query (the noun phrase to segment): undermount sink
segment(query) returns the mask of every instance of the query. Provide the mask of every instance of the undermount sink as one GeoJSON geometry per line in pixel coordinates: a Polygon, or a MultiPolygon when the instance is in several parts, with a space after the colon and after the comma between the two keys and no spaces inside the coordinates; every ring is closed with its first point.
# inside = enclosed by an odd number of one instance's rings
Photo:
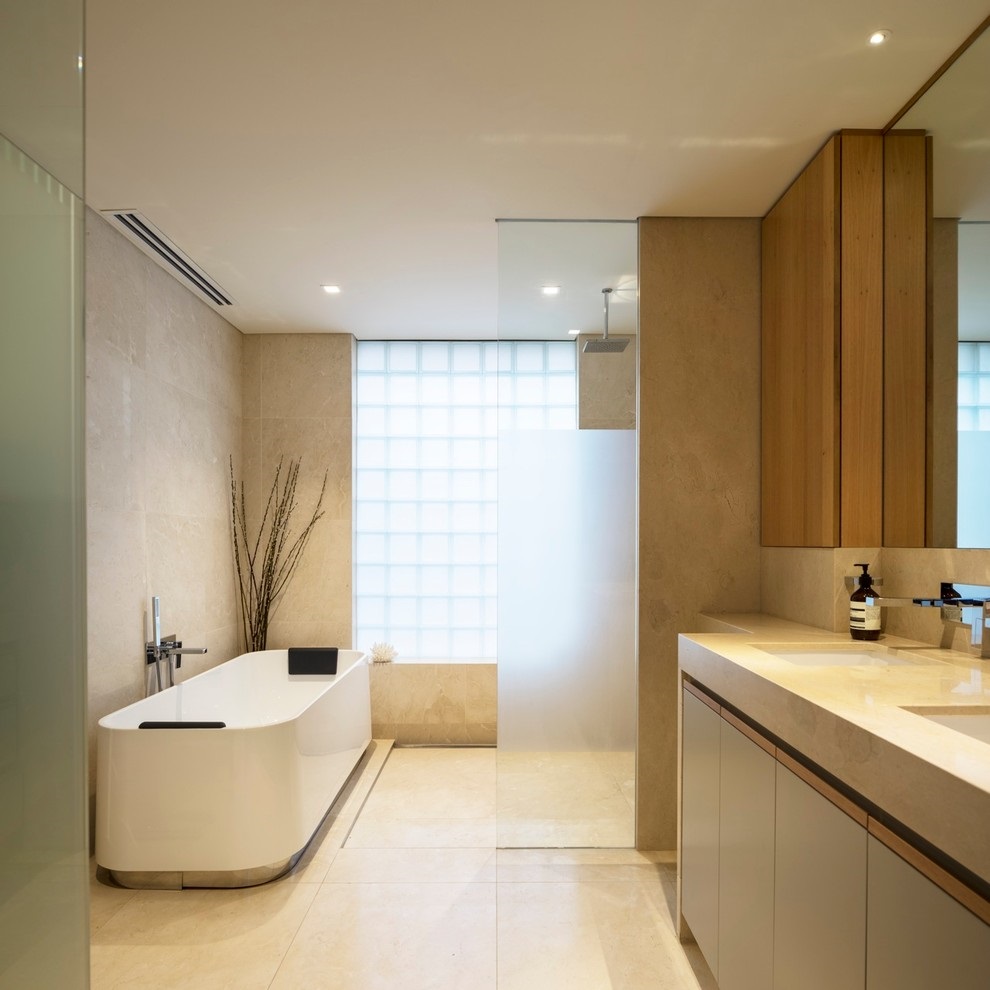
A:
{"type": "Polygon", "coordinates": [[[937,661],[909,654],[880,645],[838,644],[831,645],[809,644],[759,644],[756,648],[775,657],[800,666],[817,667],[878,667],[933,664],[937,661]]]}
{"type": "Polygon", "coordinates": [[[923,717],[930,721],[947,727],[990,745],[990,706],[957,706],[905,706],[903,710],[923,717]]]}

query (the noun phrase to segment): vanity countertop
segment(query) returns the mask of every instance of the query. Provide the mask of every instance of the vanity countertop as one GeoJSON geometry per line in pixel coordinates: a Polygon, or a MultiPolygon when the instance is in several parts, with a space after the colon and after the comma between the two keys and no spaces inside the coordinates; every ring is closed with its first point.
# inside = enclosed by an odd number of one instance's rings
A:
{"type": "Polygon", "coordinates": [[[976,875],[990,885],[990,745],[903,708],[966,706],[990,713],[990,662],[883,634],[874,644],[767,616],[731,614],[705,617],[701,623],[706,632],[680,636],[679,661],[682,671],[976,875]],[[834,650],[879,647],[891,649],[901,664],[888,666],[800,666],[760,648],[761,644],[772,649],[791,644],[806,648],[817,645],[834,650]]]}

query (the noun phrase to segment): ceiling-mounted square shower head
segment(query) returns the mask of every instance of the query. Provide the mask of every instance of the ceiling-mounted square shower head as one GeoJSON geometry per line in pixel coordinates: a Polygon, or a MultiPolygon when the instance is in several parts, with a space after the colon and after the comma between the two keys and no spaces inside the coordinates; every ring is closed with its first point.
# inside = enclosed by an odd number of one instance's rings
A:
{"type": "Polygon", "coordinates": [[[629,337],[610,337],[608,338],[597,338],[586,341],[583,348],[583,353],[620,353],[624,351],[629,342],[629,337]]]}

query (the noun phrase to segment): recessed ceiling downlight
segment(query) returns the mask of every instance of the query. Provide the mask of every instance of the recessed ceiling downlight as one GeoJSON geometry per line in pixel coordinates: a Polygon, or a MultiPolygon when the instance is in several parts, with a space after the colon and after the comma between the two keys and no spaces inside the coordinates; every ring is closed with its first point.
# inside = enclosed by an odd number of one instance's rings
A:
{"type": "Polygon", "coordinates": [[[341,293],[341,289],[339,285],[325,284],[321,286],[324,292],[330,295],[336,295],[341,293]]]}
{"type": "Polygon", "coordinates": [[[871,46],[878,46],[884,44],[889,39],[891,32],[885,28],[872,33],[868,39],[871,46]]]}
{"type": "Polygon", "coordinates": [[[544,285],[541,289],[542,293],[547,296],[555,296],[560,294],[560,286],[556,285],[544,285]]]}

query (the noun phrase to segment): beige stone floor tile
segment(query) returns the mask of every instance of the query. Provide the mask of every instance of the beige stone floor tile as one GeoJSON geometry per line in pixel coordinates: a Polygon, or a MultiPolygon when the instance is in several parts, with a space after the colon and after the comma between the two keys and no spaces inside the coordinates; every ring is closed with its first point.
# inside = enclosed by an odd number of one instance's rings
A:
{"type": "Polygon", "coordinates": [[[496,844],[496,818],[394,820],[366,818],[362,816],[355,825],[346,842],[346,848],[494,848],[496,844]]]}
{"type": "Polygon", "coordinates": [[[500,865],[549,864],[590,865],[663,865],[667,870],[676,867],[676,852],[658,851],[642,851],[629,846],[609,848],[539,848],[499,850],[497,859],[500,865]]]}
{"type": "Polygon", "coordinates": [[[486,749],[402,749],[393,749],[361,814],[362,821],[386,819],[391,820],[493,818],[495,814],[495,766],[494,751],[486,749]]]}
{"type": "Polygon", "coordinates": [[[374,792],[369,799],[362,814],[363,819],[416,820],[443,818],[450,819],[489,819],[495,817],[495,804],[494,783],[488,787],[468,787],[452,789],[441,784],[425,785],[418,787],[393,787],[374,792]]]}
{"type": "Polygon", "coordinates": [[[96,867],[95,860],[91,860],[89,895],[90,919],[90,928],[91,934],[96,932],[136,895],[136,891],[108,885],[103,883],[96,878],[96,867]]]}
{"type": "Polygon", "coordinates": [[[496,878],[496,854],[494,849],[372,849],[346,848],[339,851],[326,877],[325,883],[445,883],[494,882],[496,878]]]}
{"type": "Polygon", "coordinates": [[[374,883],[334,884],[323,885],[270,987],[274,990],[492,990],[496,987],[495,923],[495,884],[485,883],[378,884],[374,883]]]}
{"type": "Polygon", "coordinates": [[[546,772],[553,771],[594,770],[615,776],[617,770],[626,773],[627,758],[625,753],[577,751],[520,751],[496,749],[499,772],[546,772]]]}
{"type": "Polygon", "coordinates": [[[631,768],[629,753],[499,753],[497,792],[498,845],[504,847],[576,846],[630,846],[635,838],[633,805],[629,796],[634,785],[624,777],[631,768]]]}
{"type": "Polygon", "coordinates": [[[663,861],[663,854],[639,852],[631,849],[500,849],[496,855],[497,882],[617,881],[622,882],[652,882],[657,880],[670,884],[676,883],[676,869],[673,864],[663,861]]]}
{"type": "Polygon", "coordinates": [[[574,772],[554,773],[548,772],[541,774],[499,774],[497,789],[497,815],[511,817],[528,816],[546,818],[577,819],[610,818],[628,816],[630,812],[629,805],[617,783],[610,776],[597,772],[574,772]]]}
{"type": "Polygon", "coordinates": [[[94,933],[91,943],[91,990],[167,990],[268,989],[279,965],[320,888],[317,884],[276,883],[240,890],[139,891],[94,933]]]}
{"type": "Polygon", "coordinates": [[[486,773],[495,771],[497,750],[493,747],[394,747],[389,756],[389,773],[407,772],[428,773],[439,767],[448,772],[486,773]]]}
{"type": "Polygon", "coordinates": [[[499,815],[497,823],[497,844],[501,848],[582,847],[624,847],[632,845],[634,828],[631,817],[627,814],[620,818],[610,819],[571,820],[528,818],[510,818],[499,815]]]}
{"type": "Polygon", "coordinates": [[[498,990],[648,990],[696,990],[703,987],[673,934],[662,884],[658,881],[650,883],[595,882],[569,883],[511,883],[498,885],[498,990]]]}
{"type": "Polygon", "coordinates": [[[672,852],[635,851],[626,774],[631,774],[628,754],[541,754],[535,762],[515,759],[497,769],[494,749],[384,749],[372,770],[355,777],[289,878],[242,891],[126,891],[94,885],[92,990],[215,988],[294,990],[612,990],[717,990],[695,946],[681,946],[674,932],[676,858],[672,852]],[[495,818],[496,778],[505,775],[521,813],[525,784],[552,815],[495,818]],[[584,812],[624,806],[622,818],[574,818],[574,781],[584,796],[584,812]],[[502,845],[586,848],[495,848],[497,839],[502,845]]]}

